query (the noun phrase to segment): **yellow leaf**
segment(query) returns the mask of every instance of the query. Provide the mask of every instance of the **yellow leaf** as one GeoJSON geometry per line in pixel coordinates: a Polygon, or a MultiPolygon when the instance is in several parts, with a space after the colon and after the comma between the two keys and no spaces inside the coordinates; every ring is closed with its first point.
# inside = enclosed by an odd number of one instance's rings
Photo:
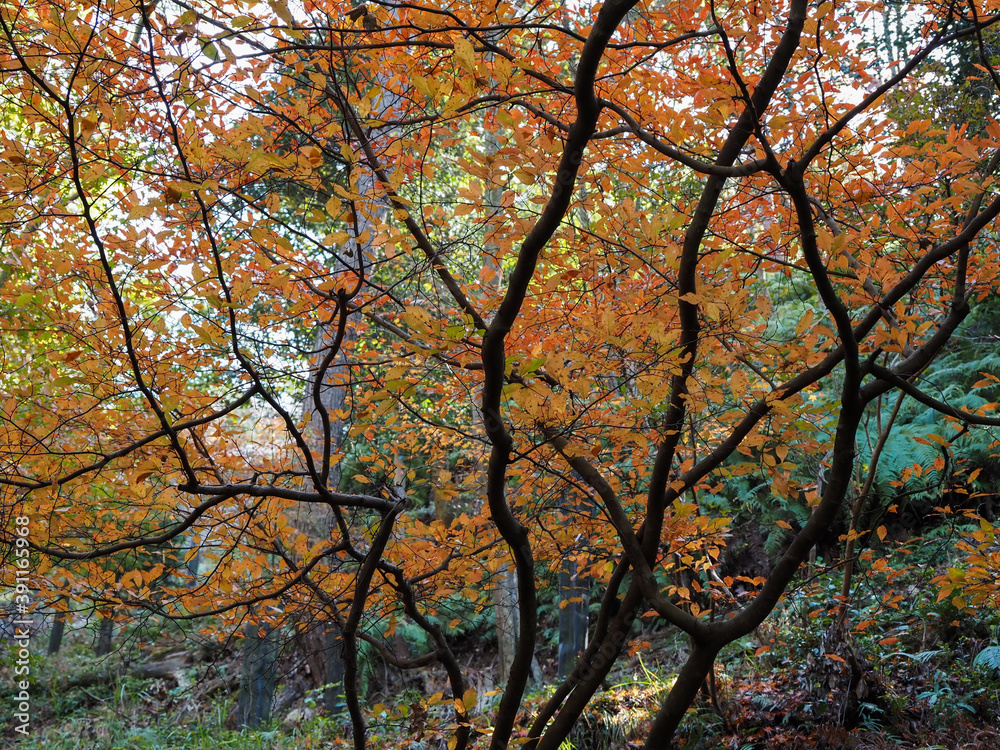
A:
{"type": "Polygon", "coordinates": [[[802,337],[811,325],[814,318],[814,314],[812,310],[807,310],[797,325],[796,330],[796,337],[802,337]]]}
{"type": "Polygon", "coordinates": [[[96,118],[83,118],[80,122],[80,139],[84,142],[88,140],[98,126],[98,119],[96,118]]]}
{"type": "Polygon", "coordinates": [[[877,528],[876,533],[880,540],[884,541],[887,535],[886,526],[882,525],[877,528]]]}
{"type": "Polygon", "coordinates": [[[463,37],[456,40],[454,44],[454,56],[460,67],[471,74],[475,74],[476,70],[474,50],[470,42],[463,37]]]}
{"type": "Polygon", "coordinates": [[[312,167],[316,168],[322,165],[323,161],[323,154],[321,149],[313,146],[305,146],[300,149],[300,153],[304,156],[312,167]]]}
{"type": "Polygon", "coordinates": [[[739,398],[746,394],[749,388],[749,380],[745,373],[741,370],[736,370],[732,375],[730,381],[730,389],[733,395],[739,398]]]}
{"type": "Polygon", "coordinates": [[[268,0],[268,3],[274,12],[288,25],[292,25],[293,21],[293,18],[288,8],[288,4],[283,0],[268,0]]]}

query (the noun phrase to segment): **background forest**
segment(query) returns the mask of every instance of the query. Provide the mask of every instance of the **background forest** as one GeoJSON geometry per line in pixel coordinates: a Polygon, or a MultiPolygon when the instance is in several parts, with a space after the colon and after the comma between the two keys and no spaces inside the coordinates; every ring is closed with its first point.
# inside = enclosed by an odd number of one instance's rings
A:
{"type": "Polygon", "coordinates": [[[568,750],[619,748],[990,748],[1000,746],[1000,546],[996,538],[1000,380],[998,39],[996,2],[657,2],[339,2],[335,0],[11,0],[0,5],[0,597],[5,652],[0,679],[4,740],[28,748],[333,747],[568,750]]]}

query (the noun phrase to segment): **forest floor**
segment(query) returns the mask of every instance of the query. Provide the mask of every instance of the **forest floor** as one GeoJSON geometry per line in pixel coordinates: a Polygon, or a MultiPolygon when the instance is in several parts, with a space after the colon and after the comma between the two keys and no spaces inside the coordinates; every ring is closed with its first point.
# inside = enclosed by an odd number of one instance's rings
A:
{"type": "MultiPolygon", "coordinates": [[[[771,652],[755,657],[752,643],[736,658],[717,668],[713,691],[708,685],[684,725],[681,740],[684,750],[767,750],[774,748],[813,750],[885,750],[892,747],[910,750],[994,750],[1000,747],[1000,678],[971,668],[961,649],[933,648],[916,657],[901,651],[877,664],[865,659],[867,674],[853,685],[854,701],[844,697],[851,676],[836,653],[816,660],[816,646],[806,636],[793,648],[776,646],[771,652]]],[[[142,652],[147,664],[167,666],[140,676],[124,674],[117,655],[96,660],[80,632],[61,655],[38,660],[30,736],[16,743],[26,750],[61,750],[239,748],[331,748],[350,747],[343,718],[326,718],[314,706],[316,696],[304,691],[289,699],[288,685],[295,683],[298,668],[291,653],[281,661],[285,684],[276,697],[283,707],[273,723],[255,732],[237,732],[234,727],[236,676],[239,672],[238,652],[228,649],[194,661],[162,648],[142,652]]],[[[667,646],[653,639],[648,649],[636,652],[610,679],[572,734],[567,750],[607,750],[640,747],[649,716],[668,690],[677,665],[667,646]]],[[[387,672],[369,677],[369,707],[373,707],[371,748],[443,749],[433,725],[433,708],[416,719],[430,692],[444,688],[432,677],[407,681],[387,672]]],[[[491,672],[493,655],[486,639],[468,637],[460,656],[476,674],[491,672]]],[[[8,727],[4,740],[10,740],[11,698],[3,694],[0,717],[8,727]]],[[[0,668],[2,685],[13,684],[9,666],[0,668]]],[[[533,699],[540,704],[548,690],[538,688],[533,699]]]]}
{"type": "MultiPolygon", "coordinates": [[[[847,627],[838,633],[832,622],[841,583],[835,572],[817,571],[789,593],[765,625],[721,654],[713,676],[683,723],[678,741],[685,750],[888,750],[997,750],[1000,746],[1000,611],[959,611],[928,582],[934,569],[913,564],[897,581],[902,593],[887,606],[881,595],[866,600],[863,580],[852,603],[847,627]]],[[[351,748],[344,715],[323,716],[320,694],[303,641],[289,640],[278,662],[278,686],[272,723],[254,732],[239,732],[235,725],[240,664],[239,643],[196,640],[191,633],[158,629],[149,621],[142,628],[116,633],[119,650],[104,658],[94,656],[95,631],[78,622],[56,656],[31,656],[31,726],[27,738],[12,733],[17,687],[13,642],[0,643],[0,725],[5,727],[2,742],[27,750],[143,750],[351,748]]],[[[579,720],[563,750],[620,750],[640,747],[651,717],[668,692],[685,653],[686,642],[656,620],[645,620],[635,632],[629,650],[579,720]]],[[[446,748],[445,731],[454,714],[444,677],[429,671],[399,672],[372,655],[365,668],[363,705],[369,715],[369,747],[378,750],[436,750],[446,748]]],[[[474,728],[485,737],[490,710],[499,699],[492,678],[496,658],[492,623],[485,618],[451,642],[479,697],[474,728]]],[[[534,687],[524,719],[551,694],[555,681],[554,608],[542,612],[544,646],[539,657],[548,684],[534,687]]]]}

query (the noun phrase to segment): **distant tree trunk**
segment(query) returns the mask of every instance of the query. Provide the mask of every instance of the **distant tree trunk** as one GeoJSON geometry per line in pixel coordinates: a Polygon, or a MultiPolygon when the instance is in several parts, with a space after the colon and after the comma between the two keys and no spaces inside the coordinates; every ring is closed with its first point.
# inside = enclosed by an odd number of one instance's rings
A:
{"type": "Polygon", "coordinates": [[[323,694],[323,703],[327,713],[332,715],[341,711],[345,705],[344,674],[345,670],[342,651],[343,644],[340,629],[331,622],[324,631],[325,651],[325,688],[323,694]]]}
{"type": "Polygon", "coordinates": [[[47,650],[47,655],[53,655],[58,653],[61,647],[61,642],[64,634],[65,626],[65,622],[67,614],[64,610],[58,610],[55,616],[50,634],[47,650]]]}
{"type": "MultiPolygon", "coordinates": [[[[502,686],[507,683],[515,654],[520,630],[520,621],[517,579],[512,566],[506,563],[497,573],[493,589],[493,595],[498,645],[498,683],[502,686]]],[[[536,683],[543,682],[543,675],[537,660],[533,658],[531,668],[531,679],[536,683]]]]}
{"type": "MultiPolygon", "coordinates": [[[[558,674],[561,679],[568,676],[588,644],[588,634],[591,580],[581,571],[576,557],[570,553],[578,550],[566,550],[561,567],[558,580],[559,632],[558,661],[558,674]]],[[[564,497],[564,506],[578,513],[590,513],[593,509],[593,504],[585,497],[574,500],[572,494],[564,497]]],[[[585,480],[574,471],[574,478],[581,482],[585,480]]]]}
{"type": "Polygon", "coordinates": [[[269,721],[277,676],[276,664],[278,648],[277,639],[269,626],[265,624],[249,623],[245,628],[245,642],[240,684],[237,725],[241,728],[254,729],[269,721]]]}
{"type": "MultiPolygon", "coordinates": [[[[303,402],[303,414],[308,422],[307,439],[316,466],[322,466],[326,458],[336,456],[341,450],[346,431],[344,422],[334,414],[345,406],[347,397],[346,382],[338,375],[351,372],[347,363],[345,347],[355,336],[355,330],[348,324],[339,350],[323,370],[324,364],[337,335],[338,320],[317,326],[315,347],[310,360],[310,374],[303,402]]],[[[354,210],[352,235],[346,244],[340,248],[340,258],[331,270],[340,272],[357,260],[361,264],[371,253],[377,229],[369,214],[385,214],[389,210],[384,199],[377,194],[375,174],[365,169],[358,177],[356,191],[362,198],[360,202],[368,204],[354,210]]],[[[323,624],[323,663],[325,667],[324,684],[329,686],[324,692],[324,708],[332,714],[344,707],[346,696],[344,683],[343,634],[332,614],[323,624]]],[[[332,511],[311,506],[305,511],[312,515],[304,526],[309,534],[328,539],[332,535],[340,535],[332,511]]],[[[373,109],[371,116],[391,111],[399,99],[387,89],[377,108],[373,109]]],[[[329,489],[338,490],[341,477],[341,465],[335,462],[330,465],[325,484],[329,489]]],[[[389,132],[376,129],[369,134],[373,147],[389,136],[389,132]]]]}
{"type": "MultiPolygon", "coordinates": [[[[310,449],[318,466],[322,466],[324,459],[338,454],[342,447],[346,431],[343,420],[333,415],[345,407],[347,396],[346,385],[339,373],[348,373],[345,347],[355,336],[355,330],[348,324],[338,352],[325,370],[320,371],[336,338],[338,320],[317,326],[315,347],[310,362],[310,375],[303,402],[303,413],[309,424],[307,435],[310,449]]],[[[332,616],[324,623],[323,642],[324,684],[329,686],[324,692],[324,706],[328,713],[336,713],[345,706],[343,634],[332,616]]],[[[353,235],[341,250],[341,260],[335,264],[335,271],[345,270],[342,262],[352,263],[346,259],[364,259],[371,253],[376,227],[365,210],[355,209],[353,235]]],[[[375,176],[366,169],[359,175],[356,191],[372,204],[373,213],[385,214],[388,209],[382,198],[377,197],[375,176]]],[[[338,534],[333,513],[309,507],[311,514],[310,532],[325,538],[338,534]]],[[[329,489],[338,490],[341,477],[340,463],[332,463],[325,483],[329,489]]],[[[387,91],[387,96],[380,100],[379,109],[371,113],[391,111],[397,99],[387,91]]],[[[372,133],[372,144],[378,143],[381,136],[372,133]]]]}
{"type": "Polygon", "coordinates": [[[96,656],[101,657],[111,654],[113,643],[114,621],[110,616],[107,617],[101,616],[98,631],[98,638],[95,650],[96,656]]]}
{"type": "Polygon", "coordinates": [[[440,489],[451,475],[447,470],[439,466],[431,468],[431,475],[432,479],[430,487],[429,502],[435,510],[435,518],[446,526],[450,525],[456,515],[456,510],[449,497],[449,493],[440,489]]]}
{"type": "MultiPolygon", "coordinates": [[[[315,384],[319,366],[323,361],[337,331],[321,325],[317,333],[312,372],[304,401],[304,412],[310,423],[307,434],[312,452],[318,466],[322,465],[325,452],[334,455],[340,451],[343,441],[344,426],[342,421],[331,416],[344,407],[346,400],[346,390],[335,378],[345,358],[344,353],[339,353],[317,390],[315,384]],[[329,418],[326,429],[319,409],[324,409],[329,418]]],[[[332,617],[322,622],[320,663],[323,667],[323,706],[328,715],[339,713],[345,707],[344,665],[342,652],[343,640],[341,629],[332,617]]],[[[338,533],[333,513],[328,508],[307,508],[311,518],[302,525],[312,537],[325,538],[338,533]]],[[[334,490],[340,489],[341,471],[339,463],[334,463],[329,470],[327,486],[334,490]]],[[[349,331],[344,343],[352,336],[349,331]]]]}
{"type": "Polygon", "coordinates": [[[500,685],[506,685],[515,653],[519,631],[519,617],[516,578],[510,565],[506,564],[498,570],[493,590],[493,594],[498,646],[498,679],[500,685]]]}
{"type": "Polygon", "coordinates": [[[588,636],[590,593],[590,579],[580,573],[575,559],[569,559],[564,562],[559,575],[559,624],[558,677],[563,678],[569,674],[580,655],[587,648],[588,636]]]}
{"type": "MultiPolygon", "coordinates": [[[[520,617],[517,576],[512,564],[505,564],[496,571],[493,588],[493,597],[498,647],[498,664],[497,681],[500,686],[506,686],[515,655],[520,631],[520,617]]],[[[499,226],[488,221],[484,227],[484,250],[487,266],[492,268],[495,285],[503,280],[503,273],[499,263],[488,260],[499,257],[501,251],[491,235],[499,226]]],[[[484,205],[497,211],[501,208],[503,188],[499,186],[492,186],[484,192],[484,205]]],[[[501,147],[495,133],[488,129],[484,132],[484,154],[488,157],[495,155],[501,147]]],[[[532,675],[537,681],[542,675],[534,660],[532,666],[532,675]]],[[[483,415],[477,415],[475,424],[481,424],[483,415]]]]}
{"type": "MultiPolygon", "coordinates": [[[[319,406],[314,396],[317,373],[315,368],[311,373],[303,406],[304,413],[310,424],[307,434],[314,459],[322,466],[326,440],[329,439],[329,451],[332,456],[340,450],[343,440],[343,423],[333,417],[329,421],[329,436],[327,436],[319,409],[323,408],[329,416],[343,408],[346,398],[345,389],[327,372],[318,390],[319,406]]],[[[336,713],[344,707],[344,667],[342,655],[342,636],[339,626],[332,618],[322,623],[322,633],[320,638],[323,670],[323,705],[328,714],[336,713]]],[[[333,514],[328,508],[308,508],[309,520],[299,522],[312,537],[323,538],[337,532],[333,514]]],[[[336,333],[324,325],[318,328],[312,363],[318,369],[336,333]]],[[[341,473],[339,463],[330,467],[327,486],[334,490],[339,488],[341,473]]],[[[334,375],[345,357],[340,353],[330,369],[334,375]]]]}
{"type": "Polygon", "coordinates": [[[194,588],[198,586],[198,575],[200,567],[201,554],[201,550],[208,533],[203,531],[192,534],[191,539],[191,543],[196,546],[196,551],[187,562],[186,566],[186,573],[189,578],[187,584],[187,588],[194,588]]]}

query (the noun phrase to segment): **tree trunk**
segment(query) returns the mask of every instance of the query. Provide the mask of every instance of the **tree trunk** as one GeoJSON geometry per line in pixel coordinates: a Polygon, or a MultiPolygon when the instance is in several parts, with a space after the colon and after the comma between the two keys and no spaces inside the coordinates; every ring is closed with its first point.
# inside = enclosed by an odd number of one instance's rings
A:
{"type": "MultiPolygon", "coordinates": [[[[498,570],[493,590],[493,594],[498,646],[498,684],[502,686],[507,684],[514,658],[520,633],[520,623],[519,604],[516,575],[511,565],[507,564],[498,570]]],[[[545,680],[537,658],[533,657],[530,672],[531,681],[539,685],[545,680]]]]}
{"type": "MultiPolygon", "coordinates": [[[[310,375],[303,402],[303,413],[308,422],[307,440],[317,468],[341,451],[346,430],[343,420],[333,415],[347,405],[347,392],[344,379],[337,377],[341,373],[351,374],[344,347],[355,337],[355,331],[348,324],[337,352],[327,368],[322,370],[330,348],[336,341],[338,320],[327,324],[320,324],[316,333],[316,343],[310,362],[310,375]]],[[[323,625],[322,639],[323,643],[324,685],[323,703],[327,711],[332,714],[342,710],[346,704],[343,633],[332,615],[323,625]]],[[[342,258],[363,259],[370,254],[376,230],[366,211],[355,208],[353,233],[346,246],[341,248],[342,258]]],[[[334,514],[330,510],[317,512],[314,505],[305,510],[312,516],[304,527],[310,536],[316,535],[321,538],[339,535],[334,514]]],[[[383,199],[377,196],[375,175],[367,169],[359,176],[356,189],[359,194],[372,202],[373,213],[384,214],[388,209],[383,199]]],[[[341,478],[341,463],[331,462],[326,480],[327,488],[338,491],[341,478]]],[[[393,108],[397,98],[386,90],[387,95],[372,114],[388,112],[393,108]]],[[[379,143],[380,136],[372,133],[371,144],[379,143]]],[[[332,271],[344,270],[339,260],[332,271]]]]}
{"type": "Polygon", "coordinates": [[[64,633],[67,614],[64,610],[58,610],[55,616],[50,634],[47,650],[47,655],[53,655],[58,653],[61,647],[61,644],[64,633]]]}
{"type": "Polygon", "coordinates": [[[190,558],[184,567],[188,577],[187,588],[195,588],[199,585],[198,578],[200,568],[201,554],[201,550],[207,536],[207,531],[202,531],[191,534],[191,544],[195,546],[197,551],[190,558]]]}
{"type": "MultiPolygon", "coordinates": [[[[591,582],[589,577],[583,574],[573,553],[580,550],[576,547],[565,551],[558,579],[559,630],[558,665],[558,675],[560,679],[567,677],[588,645],[590,596],[591,582]]],[[[575,493],[564,496],[564,505],[580,513],[590,514],[593,510],[593,504],[585,496],[574,500],[575,493]]],[[[584,482],[584,478],[574,471],[573,475],[576,480],[584,482]]],[[[582,219],[586,222],[587,218],[585,214],[582,219]]]]}
{"type": "MultiPolygon", "coordinates": [[[[335,342],[336,328],[322,325],[317,329],[315,347],[311,360],[311,370],[303,404],[303,414],[310,421],[306,436],[317,467],[321,467],[326,456],[335,456],[342,446],[344,426],[342,421],[331,416],[344,407],[346,399],[345,389],[336,381],[336,376],[345,360],[343,352],[338,352],[329,370],[319,373],[330,346],[335,342]],[[325,411],[329,421],[324,422],[321,411],[325,411]],[[316,388],[317,377],[324,378],[316,388]]],[[[322,667],[323,706],[330,715],[342,710],[344,701],[342,646],[340,629],[333,618],[320,623],[317,660],[322,667]]],[[[297,524],[311,539],[322,539],[338,533],[333,512],[327,507],[299,507],[297,524]]],[[[340,463],[332,463],[325,483],[330,489],[337,490],[341,479],[340,463]]]]}
{"type": "Polygon", "coordinates": [[[519,630],[519,616],[516,578],[510,564],[505,564],[497,573],[493,593],[498,646],[498,680],[500,685],[506,685],[515,654],[519,630]]]}
{"type": "Polygon", "coordinates": [[[330,621],[324,631],[323,636],[325,642],[324,659],[325,673],[324,677],[325,685],[323,696],[323,704],[328,714],[333,715],[343,710],[345,706],[344,674],[345,670],[342,651],[343,643],[340,628],[330,621]]]}
{"type": "Polygon", "coordinates": [[[563,564],[559,577],[559,625],[558,676],[563,679],[569,674],[580,655],[587,648],[588,638],[590,591],[589,579],[580,573],[575,559],[566,559],[563,564]]]}
{"type": "Polygon", "coordinates": [[[113,644],[114,620],[109,617],[101,616],[98,631],[98,637],[95,652],[96,656],[101,657],[109,655],[112,652],[113,644]]]}
{"type": "Polygon", "coordinates": [[[240,728],[255,729],[269,721],[277,677],[276,664],[278,645],[274,634],[269,626],[265,624],[250,623],[245,628],[245,641],[238,706],[237,724],[240,728]]]}

